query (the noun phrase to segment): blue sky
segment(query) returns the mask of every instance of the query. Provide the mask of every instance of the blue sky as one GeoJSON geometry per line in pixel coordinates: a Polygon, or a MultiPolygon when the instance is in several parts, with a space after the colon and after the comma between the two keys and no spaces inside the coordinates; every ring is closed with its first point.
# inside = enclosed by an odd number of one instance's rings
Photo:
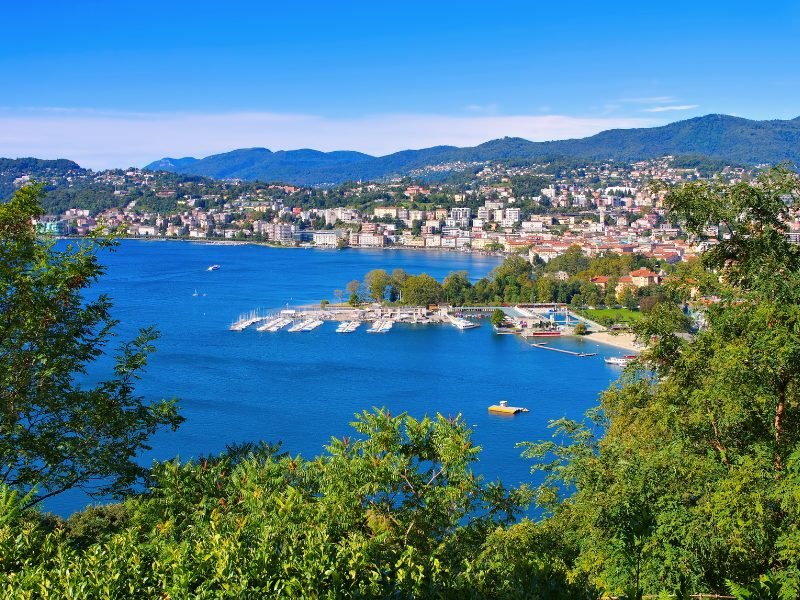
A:
{"type": "Polygon", "coordinates": [[[139,165],[165,155],[205,155],[241,147],[353,149],[374,153],[445,143],[469,145],[507,134],[541,140],[584,136],[606,128],[656,125],[712,112],[762,119],[800,116],[800,47],[800,2],[505,2],[248,2],[48,1],[35,4],[15,2],[3,7],[4,28],[0,41],[0,156],[65,156],[92,167],[139,165]]]}

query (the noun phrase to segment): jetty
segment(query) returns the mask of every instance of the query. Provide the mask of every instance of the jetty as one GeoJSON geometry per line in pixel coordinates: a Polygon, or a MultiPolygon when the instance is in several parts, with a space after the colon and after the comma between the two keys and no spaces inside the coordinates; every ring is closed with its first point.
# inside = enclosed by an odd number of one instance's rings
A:
{"type": "Polygon", "coordinates": [[[241,331],[267,318],[259,313],[258,311],[252,311],[244,315],[240,315],[238,319],[228,328],[232,331],[241,331]]]}
{"type": "Polygon", "coordinates": [[[390,319],[380,319],[375,321],[371,327],[366,331],[369,333],[385,333],[392,329],[394,321],[390,319]]]}
{"type": "Polygon", "coordinates": [[[292,323],[291,319],[284,318],[280,318],[272,323],[266,330],[273,333],[278,331],[284,327],[292,323]]]}
{"type": "Polygon", "coordinates": [[[271,319],[265,319],[263,323],[256,328],[257,331],[261,332],[269,330],[281,319],[277,318],[273,318],[271,319]]]}
{"type": "Polygon", "coordinates": [[[302,329],[302,331],[311,331],[315,329],[323,324],[323,320],[313,320],[311,321],[306,323],[302,329]]]}
{"type": "Polygon", "coordinates": [[[544,343],[534,343],[536,344],[531,344],[531,346],[542,349],[571,355],[579,357],[587,357],[596,356],[597,352],[589,353],[572,351],[570,350],[548,346],[544,343]]]}
{"type": "Polygon", "coordinates": [[[351,333],[357,330],[361,323],[360,321],[344,321],[339,324],[336,330],[337,333],[351,333]]]}
{"type": "Polygon", "coordinates": [[[288,330],[288,332],[293,333],[303,331],[304,328],[312,322],[311,320],[305,320],[301,321],[295,321],[292,325],[288,330]]]}

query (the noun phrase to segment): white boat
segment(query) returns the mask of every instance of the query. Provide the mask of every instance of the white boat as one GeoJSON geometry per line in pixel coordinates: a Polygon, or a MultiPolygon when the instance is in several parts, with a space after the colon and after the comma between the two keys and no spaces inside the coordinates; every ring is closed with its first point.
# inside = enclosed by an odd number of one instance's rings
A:
{"type": "Polygon", "coordinates": [[[278,331],[292,322],[290,319],[282,318],[272,324],[267,330],[270,332],[274,333],[278,331]]]}
{"type": "Polygon", "coordinates": [[[306,326],[311,322],[307,320],[305,321],[299,321],[294,323],[288,330],[288,332],[298,332],[303,331],[306,326]]]}
{"type": "Polygon", "coordinates": [[[302,330],[305,331],[311,331],[322,325],[325,322],[321,320],[308,320],[302,330]]]}
{"type": "Polygon", "coordinates": [[[447,320],[454,326],[462,330],[478,327],[480,325],[476,323],[467,319],[449,314],[446,315],[447,320]]]}
{"type": "Polygon", "coordinates": [[[605,363],[611,365],[624,367],[631,363],[633,360],[637,358],[636,355],[627,355],[620,357],[610,357],[604,359],[605,363]]]}
{"type": "Polygon", "coordinates": [[[259,325],[255,330],[261,332],[265,331],[270,330],[270,328],[274,326],[279,320],[280,319],[269,319],[271,320],[266,320],[263,324],[259,325]]]}
{"type": "Polygon", "coordinates": [[[342,321],[337,327],[336,332],[339,333],[346,333],[349,326],[350,326],[351,322],[349,321],[342,321]]]}
{"type": "Polygon", "coordinates": [[[240,315],[239,319],[231,325],[229,329],[232,331],[241,331],[263,320],[265,317],[259,315],[257,311],[252,311],[246,315],[240,315]]]}
{"type": "Polygon", "coordinates": [[[462,330],[479,327],[479,324],[469,320],[461,318],[456,318],[453,322],[454,326],[462,330]]]}
{"type": "Polygon", "coordinates": [[[207,268],[207,271],[214,271],[220,269],[220,265],[218,264],[213,264],[207,268]]]}

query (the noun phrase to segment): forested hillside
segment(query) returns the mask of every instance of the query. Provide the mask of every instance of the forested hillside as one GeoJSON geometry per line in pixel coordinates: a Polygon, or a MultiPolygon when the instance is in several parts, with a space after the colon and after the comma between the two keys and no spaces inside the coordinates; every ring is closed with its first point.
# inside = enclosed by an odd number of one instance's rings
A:
{"type": "Polygon", "coordinates": [[[418,150],[407,150],[380,157],[353,152],[321,152],[306,150],[272,152],[264,148],[242,149],[198,159],[162,159],[150,164],[147,168],[218,178],[234,177],[245,179],[278,180],[301,185],[342,182],[349,180],[367,180],[406,175],[412,170],[435,164],[459,162],[480,162],[519,159],[545,161],[561,158],[588,160],[614,160],[631,161],[651,159],[668,155],[696,155],[749,165],[759,164],[800,163],[800,119],[757,121],[724,115],[709,115],[650,128],[608,130],[587,138],[544,142],[533,142],[518,138],[504,138],[490,141],[471,148],[440,146],[418,150]]]}

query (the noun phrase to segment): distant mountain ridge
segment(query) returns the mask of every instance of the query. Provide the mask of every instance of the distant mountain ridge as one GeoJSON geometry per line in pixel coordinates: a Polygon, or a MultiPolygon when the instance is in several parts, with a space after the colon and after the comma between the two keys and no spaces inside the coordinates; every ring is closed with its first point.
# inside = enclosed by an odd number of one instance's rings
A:
{"type": "Polygon", "coordinates": [[[713,114],[649,128],[607,130],[586,138],[543,142],[533,142],[520,138],[502,138],[471,147],[438,146],[419,150],[406,150],[379,157],[352,151],[323,152],[307,149],[274,152],[264,148],[241,149],[197,159],[192,157],[161,159],[147,165],[147,169],[211,177],[274,181],[305,185],[333,183],[359,179],[366,180],[406,174],[415,169],[453,161],[476,162],[510,159],[547,159],[559,157],[581,158],[591,160],[643,160],[666,155],[698,154],[742,164],[753,164],[787,162],[800,165],[800,119],[758,121],[725,115],[713,114]]]}

